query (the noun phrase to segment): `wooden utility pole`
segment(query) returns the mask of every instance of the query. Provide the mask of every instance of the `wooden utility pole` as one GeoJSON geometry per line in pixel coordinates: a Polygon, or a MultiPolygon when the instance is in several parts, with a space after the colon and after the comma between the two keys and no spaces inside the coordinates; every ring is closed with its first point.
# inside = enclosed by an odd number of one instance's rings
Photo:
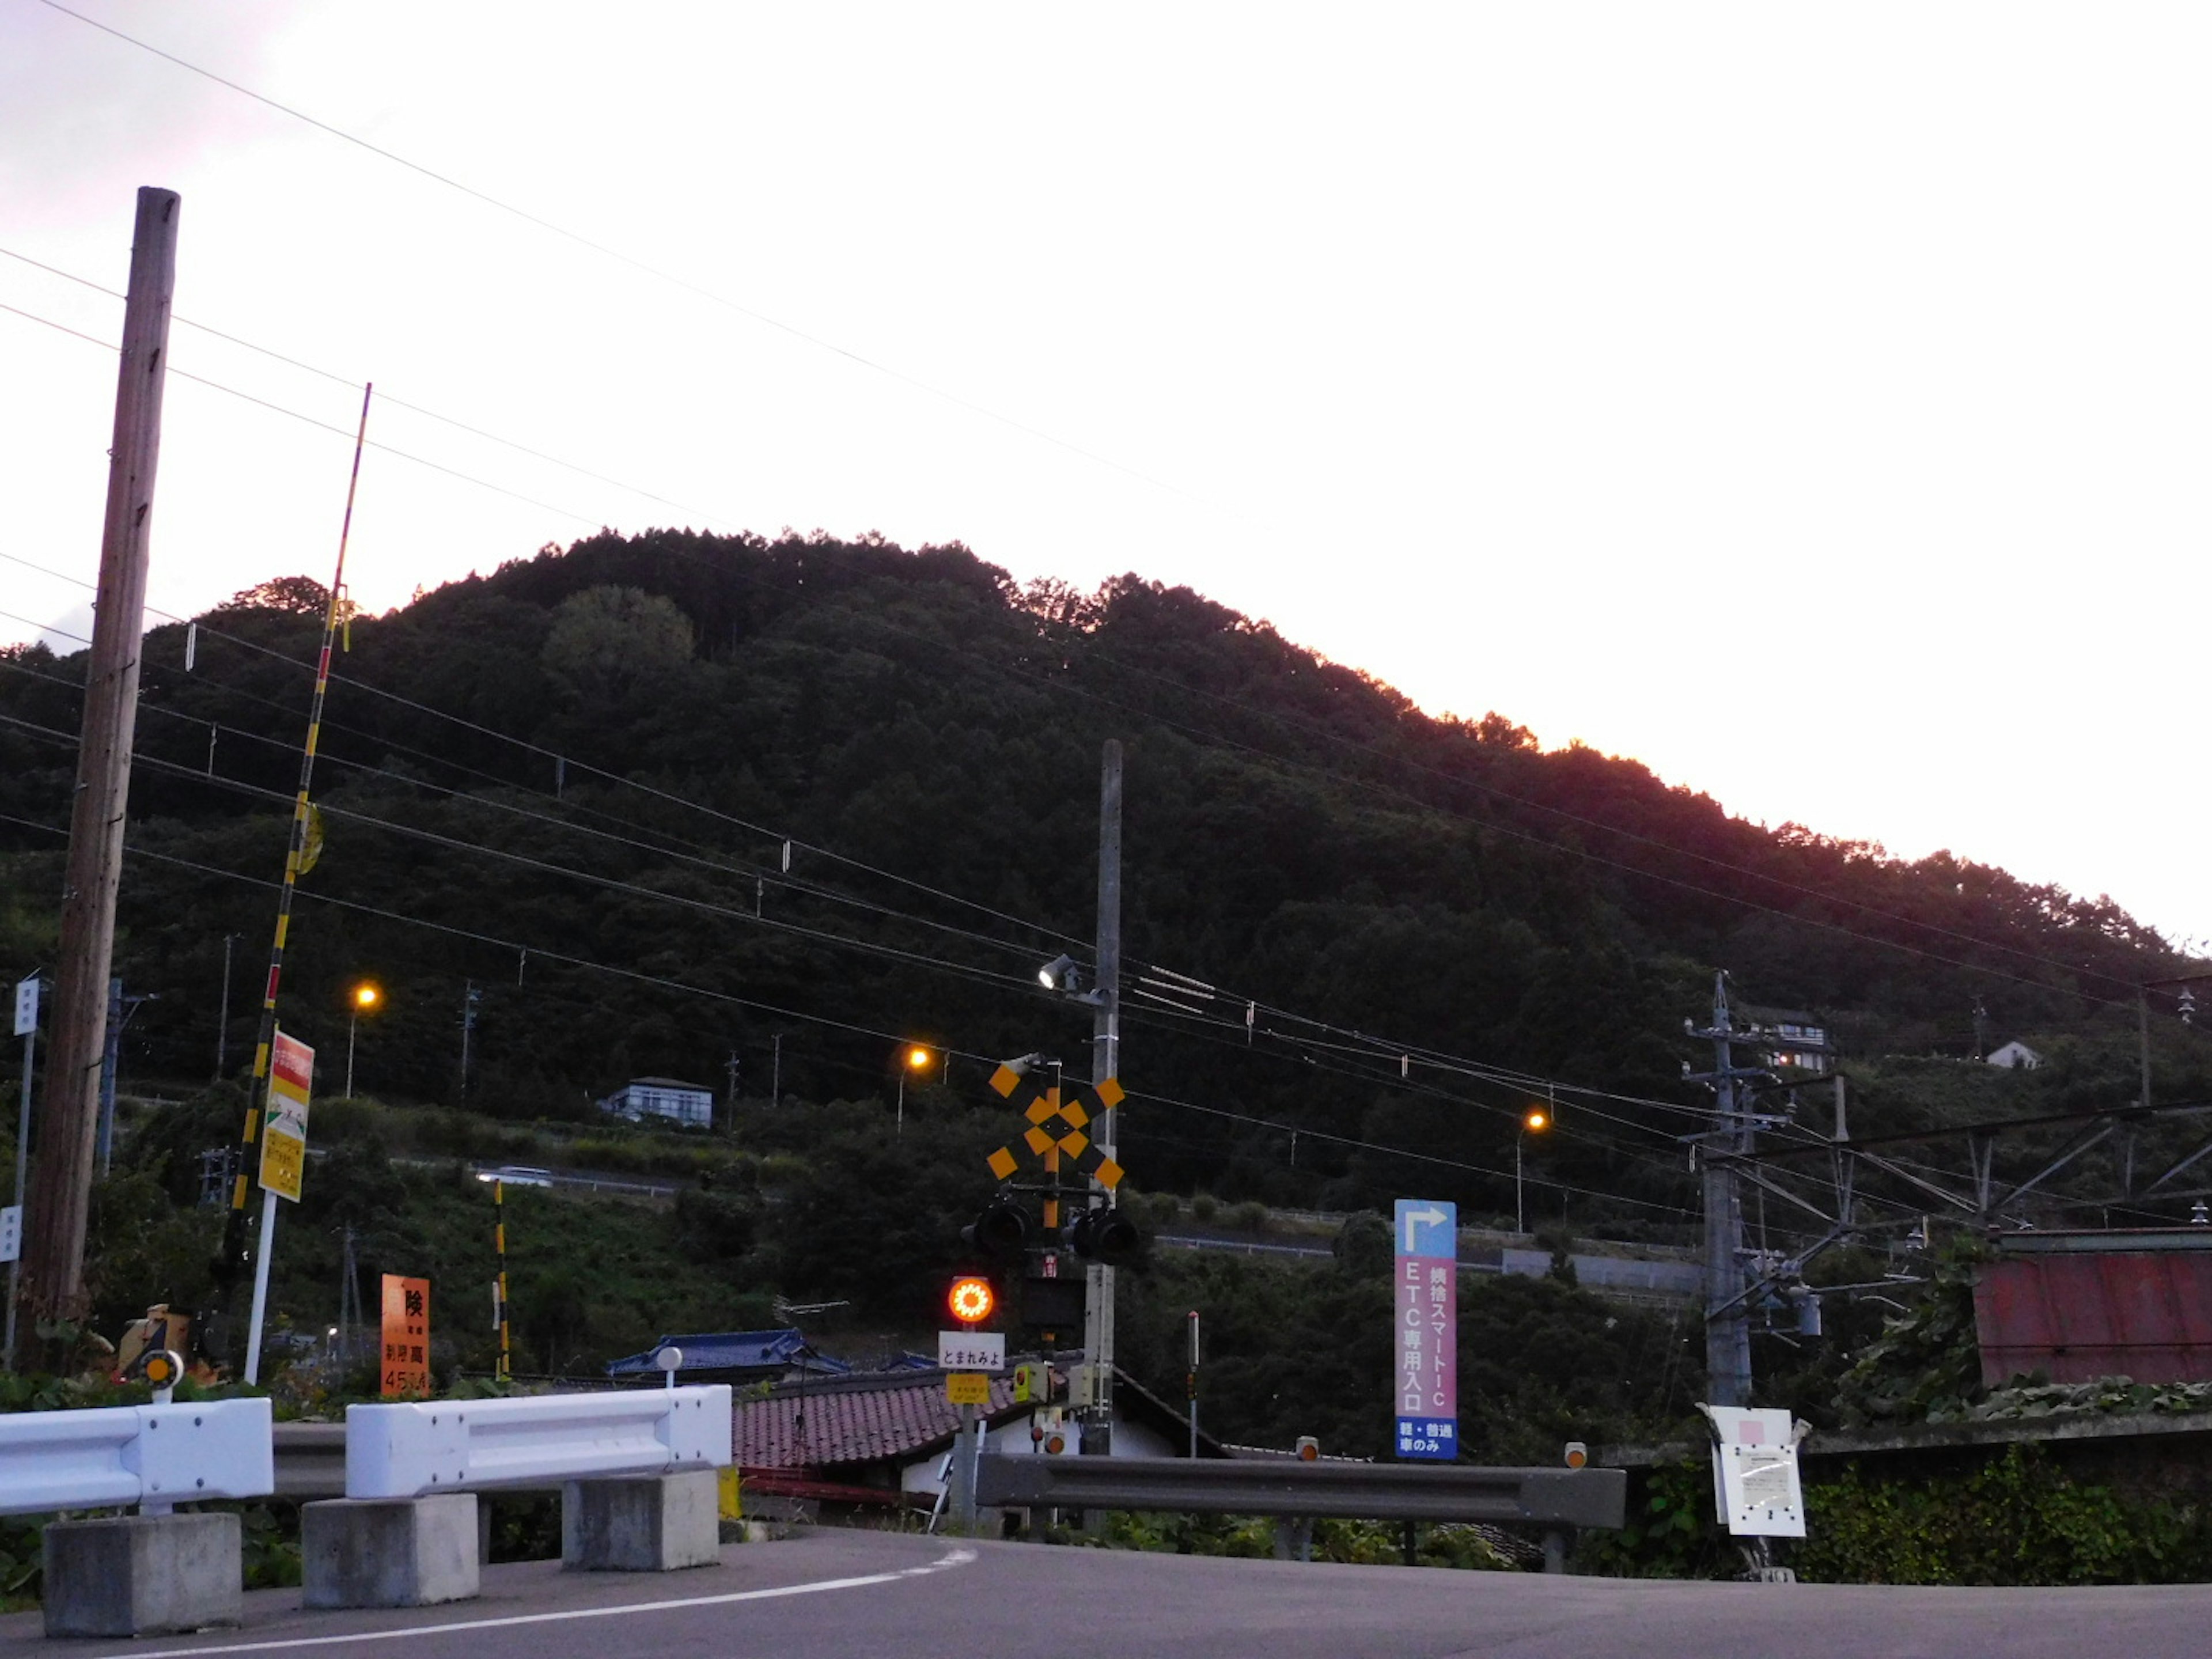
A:
{"type": "Polygon", "coordinates": [[[100,569],[66,872],[51,1060],[27,1213],[22,1295],[34,1319],[80,1320],[87,1311],[83,1267],[117,902],[133,740],[180,198],[172,191],[147,186],[138,191],[100,569]]]}

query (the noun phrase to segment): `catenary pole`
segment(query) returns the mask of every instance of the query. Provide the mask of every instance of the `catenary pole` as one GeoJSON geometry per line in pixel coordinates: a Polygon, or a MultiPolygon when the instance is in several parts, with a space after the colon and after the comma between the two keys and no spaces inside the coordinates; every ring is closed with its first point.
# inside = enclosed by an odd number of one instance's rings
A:
{"type": "MultiPolygon", "coordinates": [[[[1120,1062],[1121,887],[1123,747],[1117,739],[1108,739],[1102,754],[1094,1019],[1091,1075],[1094,1085],[1117,1076],[1120,1062]]],[[[1091,1265],[1086,1267],[1085,1358],[1095,1382],[1091,1411],[1079,1438],[1082,1454],[1110,1454],[1115,1342],[1115,1271],[1110,1266],[1091,1265]]],[[[1110,1160],[1116,1156],[1118,1109],[1103,1113],[1094,1134],[1100,1151],[1110,1160]]],[[[1109,1206],[1115,1202],[1114,1192],[1092,1178],[1092,1187],[1109,1206]]]]}
{"type": "Polygon", "coordinates": [[[1739,1080],[1751,1074],[1735,1066],[1732,1025],[1725,973],[1715,973],[1712,1024],[1693,1035],[1712,1041],[1715,1066],[1710,1079],[1717,1092],[1719,1121],[1706,1142],[1701,1177],[1705,1212],[1707,1403],[1726,1407],[1748,1406],[1752,1384],[1748,1312],[1743,1295],[1746,1285],[1743,1224],[1737,1158],[1751,1149],[1751,1125],[1739,1080]]]}
{"type": "Polygon", "coordinates": [[[64,884],[54,1018],[38,1160],[28,1199],[21,1292],[35,1319],[79,1320],[88,1310],[83,1262],[98,1116],[98,1094],[135,722],[180,200],[173,191],[148,186],[138,191],[121,351],[99,577],[64,884]]]}
{"type": "Polygon", "coordinates": [[[287,854],[280,889],[254,1059],[222,1251],[215,1276],[215,1318],[195,1323],[204,1350],[219,1351],[225,1339],[219,1329],[240,1267],[248,1258],[248,1196],[253,1184],[259,1129],[270,1079],[278,995],[296,883],[306,852],[312,815],[310,791],[333,649],[342,612],[344,567],[373,386],[365,386],[334,574],[329,594],[287,854]]]}

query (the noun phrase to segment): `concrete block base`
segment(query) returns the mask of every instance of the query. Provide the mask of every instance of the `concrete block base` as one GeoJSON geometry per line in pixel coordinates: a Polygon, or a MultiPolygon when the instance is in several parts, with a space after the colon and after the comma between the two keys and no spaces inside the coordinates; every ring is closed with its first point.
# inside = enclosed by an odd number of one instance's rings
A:
{"type": "Polygon", "coordinates": [[[44,1530],[44,1629],[48,1637],[137,1637],[239,1624],[241,1614],[241,1533],[239,1516],[224,1512],[158,1515],[51,1522],[44,1530]]]}
{"type": "Polygon", "coordinates": [[[480,1567],[477,1498],[471,1492],[407,1499],[342,1499],[307,1504],[301,1510],[304,1607],[327,1609],[417,1607],[473,1598],[480,1593],[480,1567]]]}
{"type": "Polygon", "coordinates": [[[661,1572],[714,1564],[719,1560],[718,1477],[715,1470],[707,1469],[663,1476],[573,1481],[564,1485],[562,1504],[562,1560],[565,1570],[661,1572]]]}

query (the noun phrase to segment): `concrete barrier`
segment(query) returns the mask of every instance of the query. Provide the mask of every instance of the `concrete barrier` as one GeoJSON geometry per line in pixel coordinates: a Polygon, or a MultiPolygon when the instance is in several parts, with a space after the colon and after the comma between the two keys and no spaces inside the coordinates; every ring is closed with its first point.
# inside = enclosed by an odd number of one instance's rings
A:
{"type": "Polygon", "coordinates": [[[345,1438],[347,1498],[393,1498],[505,1486],[557,1484],[589,1477],[650,1475],[723,1467],[731,1462],[731,1389],[726,1385],[459,1401],[352,1406],[347,1409],[345,1438]]]}
{"type": "Polygon", "coordinates": [[[168,1633],[237,1622],[241,1607],[241,1531],[235,1515],[172,1513],[178,1502],[267,1496],[275,1486],[270,1401],[263,1399],[0,1414],[0,1514],[140,1506],[139,1515],[52,1522],[45,1528],[45,1626],[48,1636],[106,1637],[168,1633]]]}
{"type": "MultiPolygon", "coordinates": [[[[592,1571],[671,1571],[720,1559],[715,1471],[732,1462],[731,1389],[726,1384],[688,1388],[349,1407],[343,1438],[346,1498],[303,1510],[303,1567],[309,1607],[403,1607],[476,1595],[481,1567],[476,1492],[559,1486],[562,1492],[563,1565],[592,1571]]],[[[316,1448],[325,1457],[336,1449],[325,1439],[316,1448]]]]}

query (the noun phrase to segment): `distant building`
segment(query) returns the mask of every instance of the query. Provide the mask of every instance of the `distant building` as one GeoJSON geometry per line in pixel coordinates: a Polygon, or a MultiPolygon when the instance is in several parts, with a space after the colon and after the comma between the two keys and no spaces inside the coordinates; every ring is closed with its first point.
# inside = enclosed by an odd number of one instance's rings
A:
{"type": "Polygon", "coordinates": [[[1802,1075],[1825,1075],[1832,1070],[1837,1054],[1829,1031],[1815,1014],[1796,1011],[1747,1009],[1742,1012],[1754,1023],[1745,1031],[1745,1040],[1767,1044],[1766,1064],[1776,1071],[1802,1075]]]}
{"type": "Polygon", "coordinates": [[[2034,1069],[2044,1064],[2044,1055],[2016,1039],[2007,1042],[1993,1051],[1985,1057],[1987,1064],[2008,1069],[2034,1069]]]}
{"type": "Polygon", "coordinates": [[[709,1127],[712,1123],[714,1093],[706,1087],[667,1078],[635,1079],[623,1089],[598,1103],[601,1110],[638,1122],[649,1116],[664,1118],[684,1124],[709,1127]]]}

